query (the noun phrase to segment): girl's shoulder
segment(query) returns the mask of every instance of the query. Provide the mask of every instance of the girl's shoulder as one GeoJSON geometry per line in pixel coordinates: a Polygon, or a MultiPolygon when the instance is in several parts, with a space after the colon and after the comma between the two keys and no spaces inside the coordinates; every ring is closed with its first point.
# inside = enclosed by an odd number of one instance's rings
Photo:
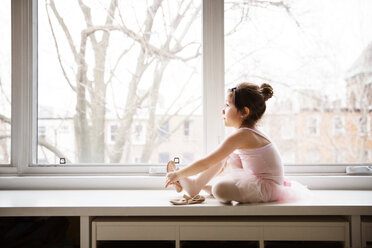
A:
{"type": "Polygon", "coordinates": [[[239,135],[246,135],[250,136],[255,134],[258,132],[253,129],[249,128],[240,128],[236,130],[236,134],[239,135]]]}
{"type": "Polygon", "coordinates": [[[237,130],[237,134],[244,140],[244,144],[242,148],[251,149],[263,147],[271,143],[271,141],[263,134],[259,131],[251,128],[239,128],[241,129],[237,130]]]}

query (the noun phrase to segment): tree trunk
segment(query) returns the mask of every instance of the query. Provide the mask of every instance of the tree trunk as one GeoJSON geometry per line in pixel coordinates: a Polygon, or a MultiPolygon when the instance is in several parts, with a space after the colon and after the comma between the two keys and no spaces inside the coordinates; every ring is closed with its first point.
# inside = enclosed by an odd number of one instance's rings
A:
{"type": "Polygon", "coordinates": [[[141,163],[147,163],[150,158],[156,143],[159,135],[158,129],[154,128],[156,125],[156,113],[157,105],[159,97],[159,91],[164,71],[168,64],[170,60],[161,60],[163,61],[158,61],[155,67],[154,77],[152,87],[150,98],[149,111],[149,117],[146,128],[147,130],[146,143],[142,152],[141,159],[141,163]]]}
{"type": "Polygon", "coordinates": [[[76,113],[74,119],[74,123],[76,139],[77,149],[77,159],[79,163],[86,163],[90,161],[90,150],[90,134],[88,126],[87,115],[86,89],[87,83],[87,79],[86,75],[87,71],[87,66],[85,60],[85,53],[87,36],[83,33],[81,36],[81,43],[79,55],[79,64],[77,74],[77,92],[76,113]]]}
{"type": "MultiPolygon", "coordinates": [[[[136,113],[138,103],[138,99],[136,94],[138,85],[147,66],[145,62],[146,55],[146,51],[142,48],[137,59],[137,63],[135,71],[130,82],[123,115],[118,131],[113,151],[110,157],[110,163],[120,163],[122,156],[124,147],[128,139],[130,139],[130,131],[133,121],[134,116],[136,113]]],[[[151,36],[151,32],[153,25],[154,18],[158,10],[161,5],[162,0],[154,0],[152,6],[148,9],[146,19],[144,25],[145,26],[143,34],[143,38],[145,42],[149,42],[151,36]]]]}

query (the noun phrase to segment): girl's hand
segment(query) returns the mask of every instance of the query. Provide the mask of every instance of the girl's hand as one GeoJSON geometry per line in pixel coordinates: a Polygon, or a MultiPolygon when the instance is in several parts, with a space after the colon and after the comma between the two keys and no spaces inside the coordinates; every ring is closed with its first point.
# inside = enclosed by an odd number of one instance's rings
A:
{"type": "Polygon", "coordinates": [[[174,183],[180,179],[180,178],[177,172],[176,171],[174,172],[170,172],[166,174],[166,183],[165,187],[166,189],[169,185],[174,183]]]}

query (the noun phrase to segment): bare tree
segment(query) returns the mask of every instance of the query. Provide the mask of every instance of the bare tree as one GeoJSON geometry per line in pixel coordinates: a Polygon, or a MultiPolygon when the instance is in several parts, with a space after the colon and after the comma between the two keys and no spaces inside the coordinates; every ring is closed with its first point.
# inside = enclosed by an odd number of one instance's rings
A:
{"type": "MultiPolygon", "coordinates": [[[[46,5],[50,26],[54,40],[60,66],[67,82],[76,94],[76,114],[74,118],[74,123],[78,157],[79,162],[104,162],[104,153],[105,149],[104,132],[106,109],[106,94],[107,86],[111,81],[123,55],[130,50],[124,48],[116,64],[110,73],[108,81],[104,81],[107,65],[106,57],[112,31],[121,32],[124,36],[133,40],[140,48],[136,61],[136,66],[128,84],[126,102],[122,108],[120,122],[113,150],[110,156],[110,162],[120,162],[123,154],[123,150],[130,137],[130,132],[138,107],[145,101],[150,101],[148,127],[154,127],[156,107],[159,96],[159,91],[164,72],[172,60],[180,60],[185,62],[200,57],[199,49],[189,57],[178,56],[188,44],[181,44],[192,24],[200,13],[201,6],[191,8],[192,1],[179,1],[177,15],[173,18],[167,38],[160,47],[150,43],[153,31],[154,20],[162,7],[162,0],[156,0],[148,7],[145,20],[140,31],[128,28],[119,8],[117,0],[112,0],[107,10],[106,20],[103,25],[93,25],[90,7],[80,0],[79,5],[86,22],[86,28],[81,31],[80,46],[75,45],[70,31],[53,0],[49,0],[46,5]],[[51,22],[50,10],[51,10],[68,43],[75,62],[75,79],[69,79],[61,59],[61,55],[59,51],[59,44],[54,31],[57,27],[51,22]],[[154,61],[155,67],[152,86],[142,97],[137,94],[140,81],[144,73],[154,61]],[[90,81],[87,76],[88,66],[86,59],[87,43],[90,41],[95,60],[93,77],[90,81]],[[179,37],[175,36],[186,12],[193,12],[194,18],[189,18],[187,23],[183,25],[179,37]],[[99,41],[96,35],[96,31],[103,31],[102,37],[99,41]],[[172,47],[169,43],[176,41],[172,47]]],[[[156,138],[146,145],[146,154],[151,154],[156,138]]]]}

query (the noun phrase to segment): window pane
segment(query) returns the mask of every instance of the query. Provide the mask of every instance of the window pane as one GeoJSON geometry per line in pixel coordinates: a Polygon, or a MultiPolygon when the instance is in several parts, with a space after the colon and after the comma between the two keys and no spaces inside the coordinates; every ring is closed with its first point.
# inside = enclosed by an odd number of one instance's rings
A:
{"type": "Polygon", "coordinates": [[[235,0],[225,2],[225,29],[226,89],[240,82],[250,82],[258,84],[268,83],[274,88],[274,97],[268,100],[266,113],[258,127],[270,136],[277,145],[283,156],[284,163],[332,163],[336,162],[347,163],[357,163],[371,161],[371,153],[366,151],[372,150],[372,135],[370,119],[372,114],[372,34],[371,30],[372,20],[372,2],[367,0],[357,0],[327,1],[319,0],[313,1],[267,2],[235,0]]]}
{"type": "Polygon", "coordinates": [[[10,164],[10,153],[11,117],[11,0],[2,1],[2,3],[0,10],[0,32],[2,35],[0,42],[0,58],[1,56],[0,65],[0,164],[10,164]]]}
{"type": "Polygon", "coordinates": [[[50,1],[38,0],[38,32],[39,36],[38,77],[38,160],[39,164],[59,163],[61,158],[65,158],[67,163],[153,163],[164,162],[165,154],[169,154],[168,158],[180,157],[182,162],[182,154],[192,154],[196,157],[201,156],[202,146],[202,138],[201,23],[201,0],[176,1],[172,0],[159,2],[142,0],[122,1],[106,1],[92,0],[83,2],[58,0],[50,1]],[[193,138],[184,141],[184,124],[187,120],[193,122],[193,138]]]}

